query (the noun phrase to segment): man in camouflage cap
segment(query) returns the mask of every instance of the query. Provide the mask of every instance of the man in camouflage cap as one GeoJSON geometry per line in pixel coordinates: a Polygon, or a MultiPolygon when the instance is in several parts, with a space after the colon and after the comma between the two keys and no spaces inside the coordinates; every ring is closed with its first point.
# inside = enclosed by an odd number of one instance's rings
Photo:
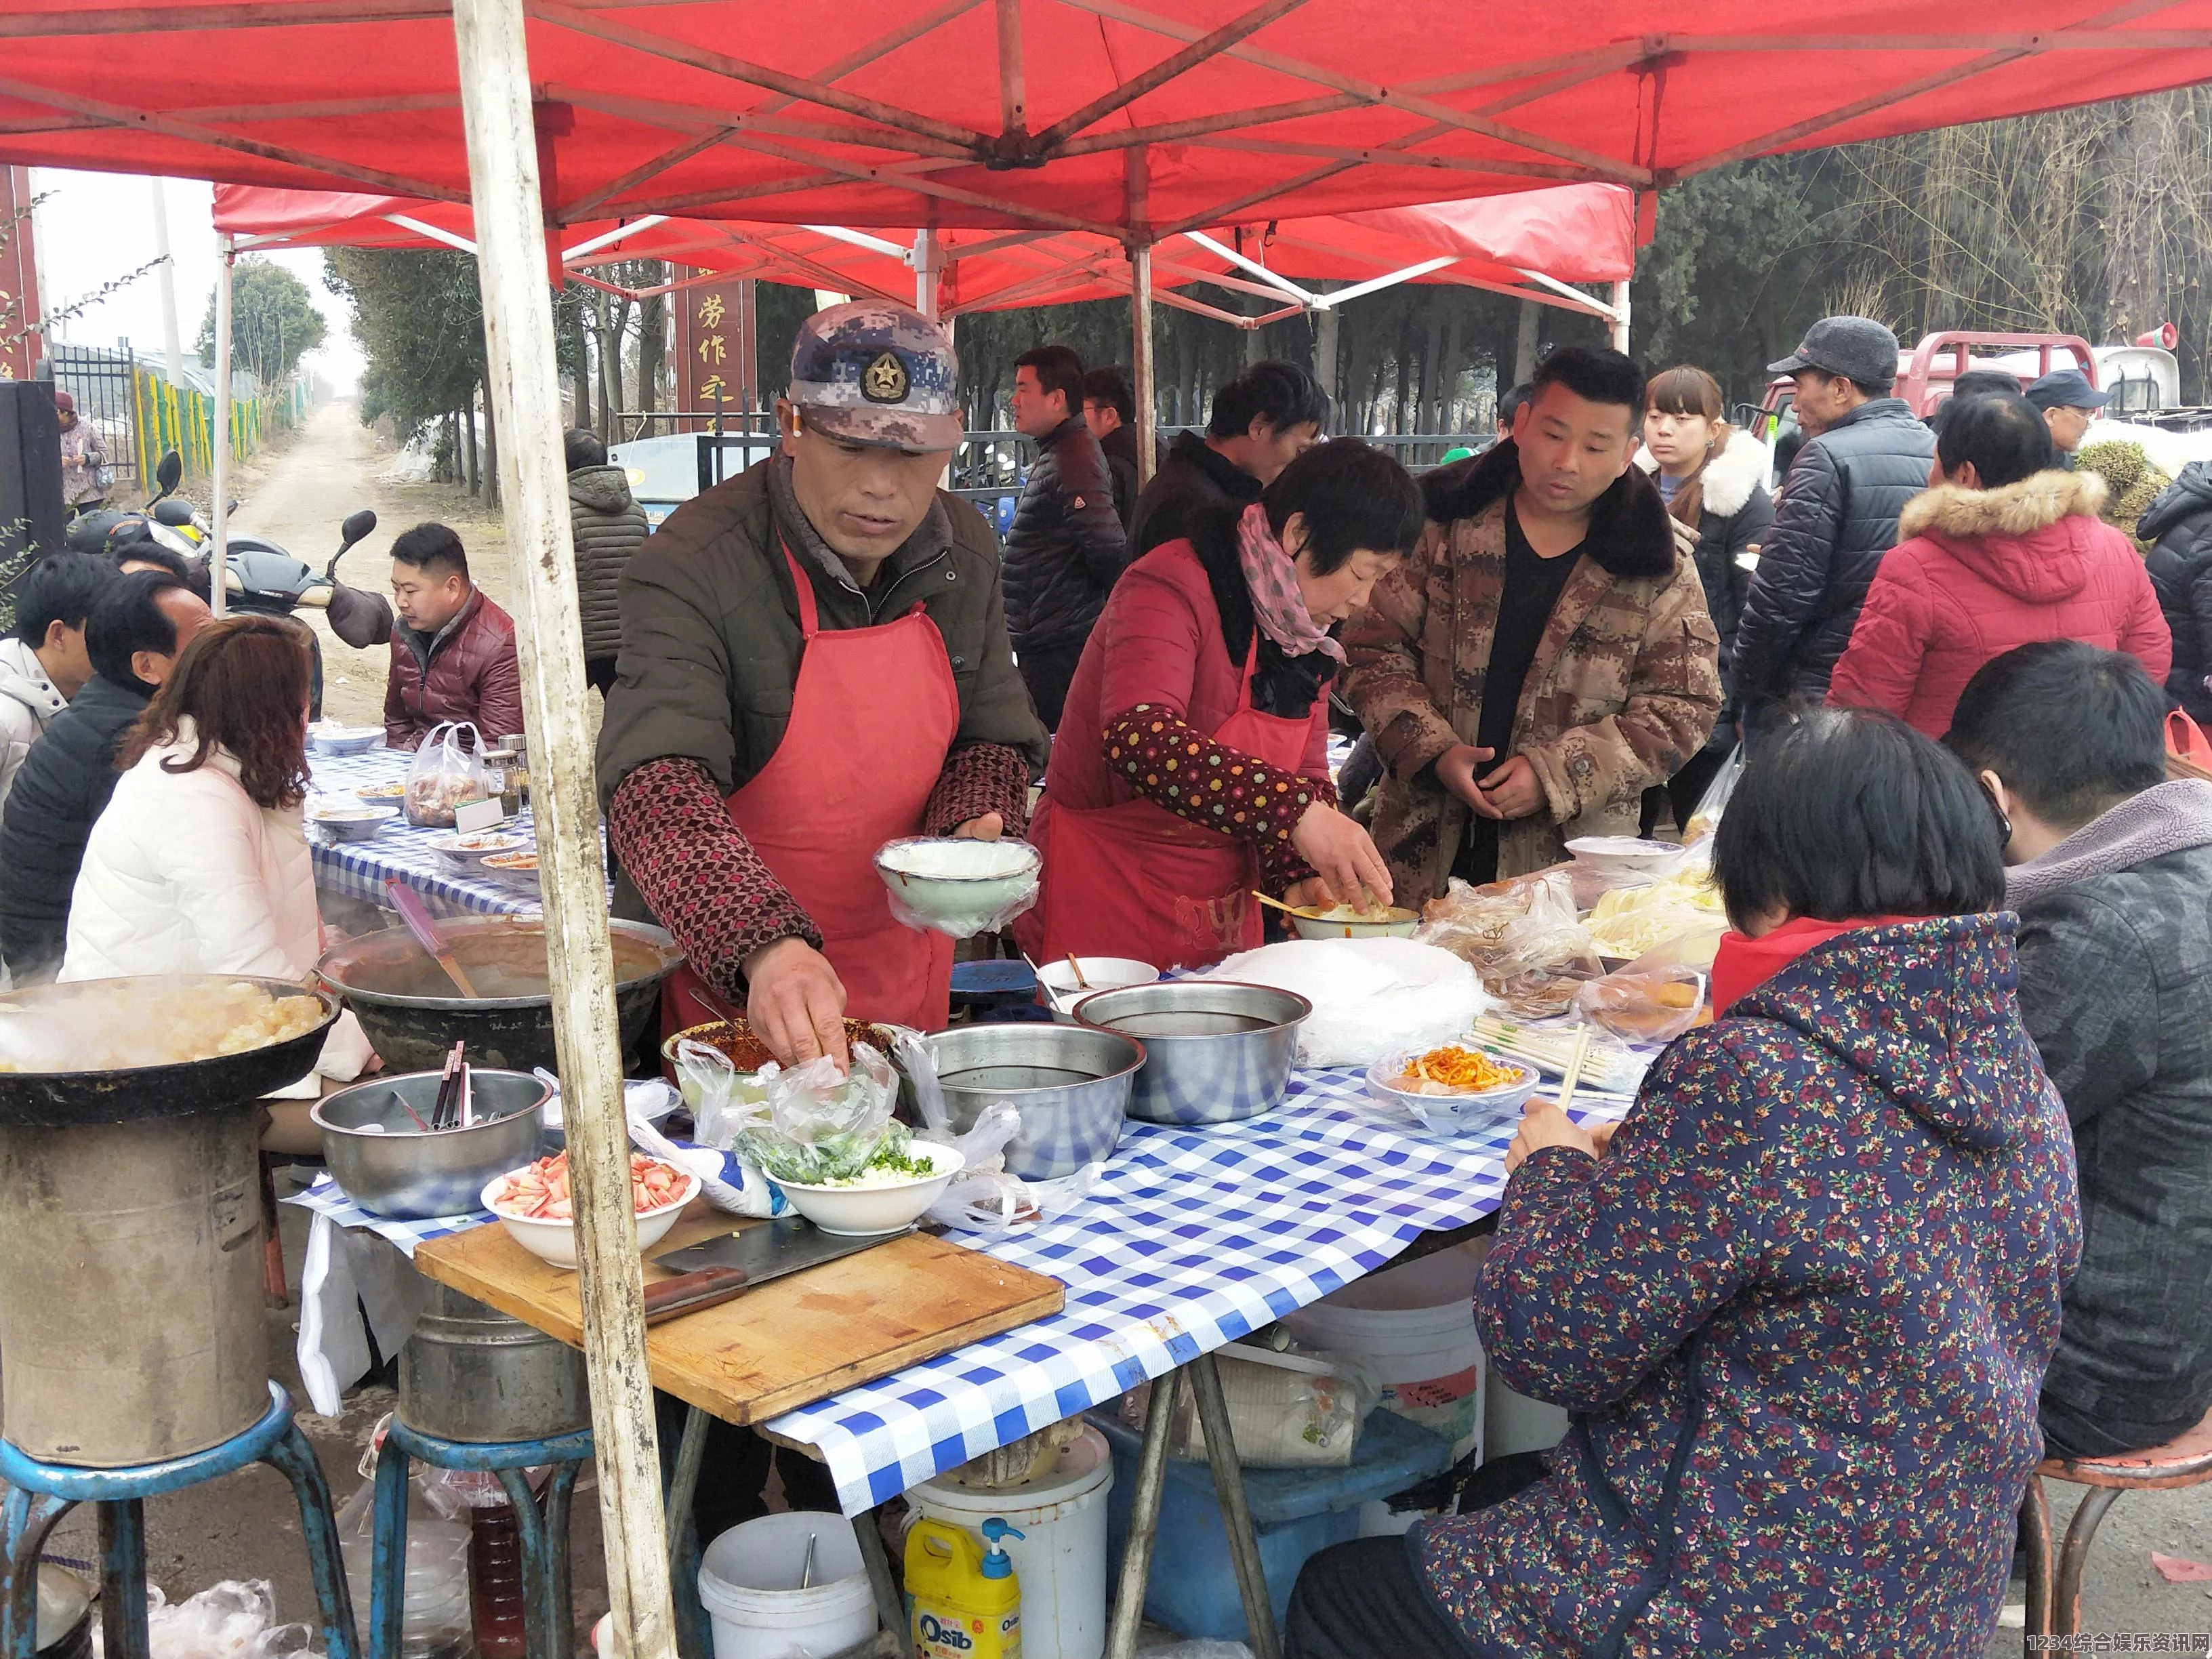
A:
{"type": "Polygon", "coordinates": [[[868,300],[819,311],[798,332],[787,396],[778,400],[779,453],[679,507],[629,562],[620,583],[621,648],[597,754],[600,791],[620,871],[617,914],[656,918],[685,948],[689,966],[663,988],[665,1029],[742,1012],[784,1063],[847,1054],[842,1016],[935,1029],[947,1022],[951,939],[897,921],[872,860],[885,842],[905,836],[1017,836],[1024,826],[1027,786],[1047,744],[1010,654],[995,537],[975,509],[936,486],[961,434],[956,354],[944,328],[903,306],[868,300]]]}

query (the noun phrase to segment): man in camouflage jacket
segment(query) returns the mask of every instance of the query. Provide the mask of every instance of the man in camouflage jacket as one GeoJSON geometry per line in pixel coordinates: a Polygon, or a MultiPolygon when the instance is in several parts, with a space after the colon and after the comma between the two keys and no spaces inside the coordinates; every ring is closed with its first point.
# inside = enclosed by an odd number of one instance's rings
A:
{"type": "MultiPolygon", "coordinates": [[[[1637,834],[1643,790],[1663,782],[1705,744],[1722,702],[1717,641],[1692,558],[1681,550],[1657,489],[1628,462],[1630,435],[1619,473],[1588,506],[1588,529],[1525,666],[1506,744],[1478,772],[1525,757],[1541,790],[1530,811],[1498,824],[1496,876],[1507,878],[1560,861],[1571,836],[1637,834]]],[[[1377,584],[1368,608],[1346,624],[1346,692],[1388,767],[1372,824],[1375,840],[1389,861],[1400,903],[1415,904],[1444,891],[1474,816],[1465,796],[1439,779],[1437,762],[1478,739],[1506,574],[1509,508],[1523,489],[1522,448],[1540,449],[1543,400],[1561,392],[1540,386],[1538,401],[1522,412],[1522,438],[1429,473],[1423,479],[1429,522],[1416,551],[1377,584]]]]}

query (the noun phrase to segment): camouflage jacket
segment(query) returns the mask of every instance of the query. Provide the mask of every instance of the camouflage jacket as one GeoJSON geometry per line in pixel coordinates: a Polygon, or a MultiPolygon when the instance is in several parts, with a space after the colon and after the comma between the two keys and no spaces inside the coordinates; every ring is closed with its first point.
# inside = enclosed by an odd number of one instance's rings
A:
{"type": "MultiPolygon", "coordinates": [[[[1693,560],[1680,554],[1656,488],[1633,469],[1599,499],[1585,543],[1542,635],[1519,696],[1511,750],[1529,758],[1541,781],[1548,809],[1501,827],[1498,872],[1501,878],[1559,861],[1570,836],[1637,833],[1641,792],[1666,780],[1704,744],[1721,705],[1717,639],[1693,560]]],[[[1506,505],[1519,482],[1516,452],[1510,441],[1424,477],[1428,522],[1414,553],[1376,586],[1370,605],[1344,627],[1350,667],[1344,688],[1389,767],[1373,820],[1374,838],[1389,861],[1401,903],[1441,894],[1466,828],[1469,810],[1436,781],[1431,763],[1454,744],[1474,742],[1504,579],[1506,505]]]]}

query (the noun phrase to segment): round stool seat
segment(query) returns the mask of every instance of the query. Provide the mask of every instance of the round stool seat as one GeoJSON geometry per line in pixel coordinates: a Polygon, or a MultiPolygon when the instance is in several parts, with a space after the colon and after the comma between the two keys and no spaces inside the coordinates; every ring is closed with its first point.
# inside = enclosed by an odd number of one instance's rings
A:
{"type": "Polygon", "coordinates": [[[2027,1556],[2026,1627],[2029,1637],[2078,1635],[2080,1629],[2081,1584],[2088,1553],[2105,1515],[2122,1491],[2177,1489],[2212,1481],[2212,1413],[2198,1425],[2162,1445],[2111,1455],[2045,1458],[2028,1480],[2022,1508],[2022,1542],[2027,1556]],[[2048,1478],[2091,1487],[2075,1511],[2055,1562],[2051,1513],[2043,1485],[2048,1478]]]}
{"type": "Polygon", "coordinates": [[[2197,1425],[2162,1445],[2107,1456],[2047,1458],[2038,1467],[2037,1474],[2083,1485],[2124,1489],[2171,1489],[2195,1485],[2212,1478],[2212,1413],[2197,1425]]]}

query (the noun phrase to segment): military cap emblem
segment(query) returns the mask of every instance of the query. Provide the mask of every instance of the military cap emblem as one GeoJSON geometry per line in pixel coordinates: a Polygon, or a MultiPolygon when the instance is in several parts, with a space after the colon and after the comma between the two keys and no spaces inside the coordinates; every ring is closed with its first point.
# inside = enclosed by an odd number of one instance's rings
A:
{"type": "Polygon", "coordinates": [[[862,375],[861,386],[864,397],[872,403],[895,404],[902,402],[908,396],[909,386],[908,371],[896,353],[887,349],[879,353],[867,366],[862,375]]]}

